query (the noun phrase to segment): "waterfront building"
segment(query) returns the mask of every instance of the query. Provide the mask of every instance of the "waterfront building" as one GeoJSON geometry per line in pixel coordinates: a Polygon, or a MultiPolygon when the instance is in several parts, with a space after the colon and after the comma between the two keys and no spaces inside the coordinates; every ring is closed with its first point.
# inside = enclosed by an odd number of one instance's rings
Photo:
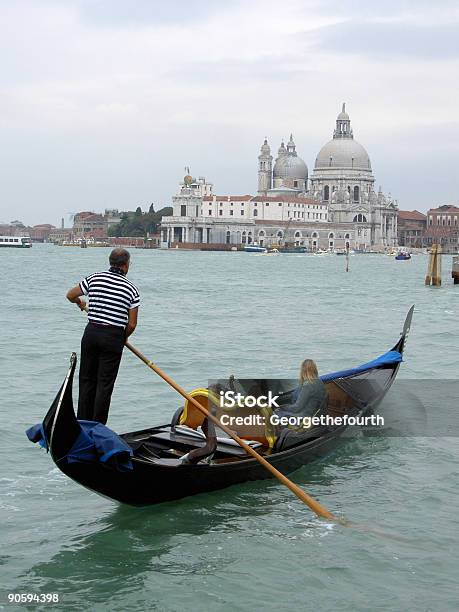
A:
{"type": "Polygon", "coordinates": [[[9,223],[0,223],[0,234],[3,236],[16,236],[18,237],[28,235],[28,230],[22,222],[17,220],[9,223]]]}
{"type": "Polygon", "coordinates": [[[426,229],[427,219],[426,215],[416,210],[410,211],[402,211],[400,210],[398,214],[397,230],[398,234],[398,243],[400,246],[413,247],[419,248],[423,246],[426,229]]]}
{"type": "Polygon", "coordinates": [[[306,246],[310,248],[345,248],[347,242],[352,246],[356,246],[356,231],[347,224],[329,224],[327,206],[310,198],[298,196],[277,195],[277,197],[266,195],[219,196],[212,194],[211,184],[202,179],[203,183],[198,187],[197,181],[186,175],[181,183],[179,192],[173,199],[173,215],[161,218],[162,242],[169,246],[186,245],[191,248],[202,244],[234,246],[249,244],[256,242],[262,246],[268,246],[290,242],[298,246],[306,246]],[[204,191],[212,195],[201,196],[204,191]],[[203,185],[208,186],[203,190],[203,185]]]}
{"type": "Polygon", "coordinates": [[[104,215],[90,211],[79,212],[74,215],[73,228],[73,233],[75,238],[100,238],[105,239],[109,229],[121,221],[121,213],[116,209],[105,209],[104,215]]]}
{"type": "Polygon", "coordinates": [[[383,249],[397,245],[397,202],[380,190],[376,193],[374,189],[375,181],[368,152],[354,138],[349,116],[344,105],[337,118],[333,138],[323,146],[317,156],[310,180],[307,165],[298,154],[292,134],[286,146],[282,141],[274,164],[268,139],[264,139],[258,158],[258,195],[213,195],[213,185],[201,177],[197,181],[188,173],[181,184],[179,192],[173,199],[173,215],[162,218],[162,240],[169,245],[177,243],[240,245],[266,239],[272,230],[279,236],[288,230],[300,245],[313,245],[312,235],[315,230],[314,242],[317,248],[337,248],[336,236],[342,236],[342,241],[350,240],[350,246],[361,249],[383,249]],[[314,228],[317,223],[325,225],[321,232],[314,228]]]}
{"type": "Polygon", "coordinates": [[[33,242],[44,242],[48,241],[51,232],[56,229],[53,225],[49,224],[40,224],[29,228],[29,236],[33,242]]]}
{"type": "Polygon", "coordinates": [[[0,235],[5,236],[14,236],[19,235],[21,234],[20,229],[18,234],[17,232],[17,228],[8,223],[0,223],[0,235]]]}
{"type": "Polygon", "coordinates": [[[75,238],[105,238],[107,235],[107,225],[103,215],[93,212],[86,211],[82,212],[79,212],[74,215],[73,232],[75,238]]]}
{"type": "Polygon", "coordinates": [[[430,246],[433,244],[438,244],[442,246],[443,252],[456,253],[459,249],[459,208],[453,205],[443,205],[436,208],[429,209],[427,212],[427,227],[425,235],[425,245],[430,246]]]}
{"type": "Polygon", "coordinates": [[[64,241],[71,241],[73,238],[73,228],[66,228],[60,227],[62,228],[57,228],[51,231],[48,237],[49,241],[58,244],[64,241]]]}

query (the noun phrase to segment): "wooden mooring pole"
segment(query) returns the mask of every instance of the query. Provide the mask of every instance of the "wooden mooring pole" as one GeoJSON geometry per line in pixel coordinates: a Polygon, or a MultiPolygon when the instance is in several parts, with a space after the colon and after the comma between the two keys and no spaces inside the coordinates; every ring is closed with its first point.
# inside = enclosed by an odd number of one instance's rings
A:
{"type": "Polygon", "coordinates": [[[451,275],[454,280],[454,284],[459,284],[459,256],[454,256],[452,262],[452,271],[451,275]]]}
{"type": "Polygon", "coordinates": [[[441,286],[441,246],[436,244],[432,246],[429,258],[427,274],[425,278],[425,285],[441,286]]]}

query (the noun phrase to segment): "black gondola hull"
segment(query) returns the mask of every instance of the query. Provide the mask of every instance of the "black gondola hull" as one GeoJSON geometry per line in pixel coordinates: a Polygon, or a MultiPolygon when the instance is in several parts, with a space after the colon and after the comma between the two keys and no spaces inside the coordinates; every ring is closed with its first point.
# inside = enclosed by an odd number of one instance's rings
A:
{"type": "MultiPolygon", "coordinates": [[[[189,496],[214,491],[245,482],[273,478],[271,474],[253,458],[226,464],[217,465],[199,464],[195,465],[167,466],[153,464],[134,458],[132,472],[117,472],[101,464],[60,462],[58,466],[62,472],[78,483],[101,495],[119,502],[136,506],[142,506],[177,500],[189,496]]],[[[342,431],[332,433],[297,448],[292,448],[270,457],[265,457],[271,464],[284,474],[288,474],[317,459],[325,456],[340,443],[342,431]]]]}

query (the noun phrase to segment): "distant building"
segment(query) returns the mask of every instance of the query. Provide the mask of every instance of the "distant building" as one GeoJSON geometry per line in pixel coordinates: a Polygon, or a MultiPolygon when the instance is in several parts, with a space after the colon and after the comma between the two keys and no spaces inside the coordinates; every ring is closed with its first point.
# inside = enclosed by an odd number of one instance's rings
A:
{"type": "Polygon", "coordinates": [[[74,239],[82,238],[107,238],[107,222],[103,215],[93,212],[83,211],[75,214],[74,218],[73,229],[74,239]]]}
{"type": "Polygon", "coordinates": [[[424,214],[416,210],[410,211],[404,211],[400,210],[398,214],[398,244],[401,246],[414,247],[421,248],[424,244],[424,240],[427,224],[427,216],[424,214]]]}
{"type": "Polygon", "coordinates": [[[29,228],[29,235],[33,242],[44,242],[48,241],[50,233],[57,228],[50,224],[40,224],[29,228]]]}
{"type": "Polygon", "coordinates": [[[71,241],[73,238],[73,228],[56,228],[50,232],[48,236],[49,241],[55,243],[60,243],[63,241],[71,241]]]}
{"type": "Polygon", "coordinates": [[[459,208],[453,205],[443,205],[436,208],[427,210],[427,227],[425,237],[425,241],[427,246],[434,244],[441,244],[443,252],[454,253],[458,252],[459,248],[459,208]]]}
{"type": "Polygon", "coordinates": [[[384,195],[380,187],[376,194],[374,187],[375,181],[369,156],[364,147],[355,140],[349,116],[343,103],[342,110],[337,117],[332,139],[322,147],[317,156],[311,179],[310,193],[316,199],[329,205],[329,220],[333,222],[359,224],[361,229],[365,228],[370,231],[370,245],[377,248],[395,246],[397,241],[397,225],[398,203],[389,195],[384,195]]]}
{"type": "Polygon", "coordinates": [[[16,235],[16,228],[14,228],[9,224],[5,223],[1,223],[0,226],[0,235],[5,236],[11,236],[16,235]]]}
{"type": "Polygon", "coordinates": [[[353,247],[364,249],[383,249],[397,245],[397,226],[398,204],[389,196],[385,196],[380,188],[377,194],[374,190],[374,178],[369,157],[365,149],[354,139],[349,117],[344,106],[337,118],[333,137],[318,153],[313,172],[310,179],[307,165],[297,152],[292,134],[286,146],[282,141],[274,164],[267,138],[263,142],[258,159],[258,195],[213,195],[213,186],[202,177],[196,181],[188,172],[181,185],[179,193],[173,197],[173,215],[162,219],[163,241],[170,244],[178,242],[240,244],[252,241],[266,240],[268,229],[261,226],[267,222],[272,230],[272,223],[277,222],[279,226],[274,235],[281,235],[287,222],[290,235],[295,224],[305,224],[298,239],[301,244],[312,245],[313,224],[324,223],[324,230],[313,238],[319,248],[337,248],[336,236],[343,235],[343,241],[348,240],[353,247]]]}
{"type": "Polygon", "coordinates": [[[107,238],[108,229],[119,223],[121,220],[121,213],[116,209],[106,209],[103,215],[92,211],[85,211],[79,212],[74,215],[73,227],[73,231],[75,239],[82,238],[87,238],[103,239],[107,238]]]}
{"type": "Polygon", "coordinates": [[[29,236],[29,229],[20,221],[13,221],[10,223],[4,223],[0,224],[0,235],[7,236],[29,236]]]}
{"type": "Polygon", "coordinates": [[[29,236],[33,242],[44,242],[48,240],[50,232],[56,228],[50,224],[41,224],[31,227],[26,227],[21,221],[15,221],[8,224],[0,224],[0,235],[9,236],[29,236]]]}
{"type": "Polygon", "coordinates": [[[327,205],[306,197],[291,195],[244,195],[240,196],[230,195],[220,196],[214,195],[202,196],[201,193],[212,191],[209,183],[202,184],[198,187],[197,181],[190,181],[187,175],[181,184],[179,193],[173,197],[173,215],[163,217],[161,222],[162,242],[172,246],[182,243],[190,245],[213,245],[241,246],[255,242],[263,246],[289,243],[314,249],[344,248],[348,244],[353,247],[369,248],[370,233],[365,229],[357,229],[345,223],[329,224],[328,219],[327,205]]]}

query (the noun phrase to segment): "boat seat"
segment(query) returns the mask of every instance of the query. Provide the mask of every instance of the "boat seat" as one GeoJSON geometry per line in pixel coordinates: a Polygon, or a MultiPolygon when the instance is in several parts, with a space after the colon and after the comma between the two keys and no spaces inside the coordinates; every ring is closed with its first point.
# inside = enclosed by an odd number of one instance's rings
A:
{"type": "MultiPolygon", "coordinates": [[[[185,426],[193,430],[203,426],[206,416],[190,402],[186,400],[184,407],[178,408],[172,417],[171,424],[172,431],[174,431],[180,426],[185,426]]],[[[273,449],[276,442],[276,430],[270,423],[270,417],[272,414],[272,408],[260,407],[259,411],[265,419],[266,424],[264,434],[254,437],[253,442],[257,442],[259,446],[264,446],[273,449]]],[[[216,409],[221,409],[218,396],[213,392],[208,389],[203,388],[199,388],[188,393],[196,400],[209,412],[216,409]]],[[[245,441],[251,442],[245,435],[238,434],[245,441]]],[[[229,438],[216,438],[219,440],[229,438]]]]}
{"type": "Polygon", "coordinates": [[[181,462],[179,458],[176,459],[172,458],[156,458],[151,461],[158,465],[174,467],[181,465],[181,462]]]}
{"type": "Polygon", "coordinates": [[[141,442],[134,450],[134,456],[149,461],[157,459],[161,456],[152,449],[145,444],[141,442]]]}
{"type": "MultiPolygon", "coordinates": [[[[175,433],[186,435],[200,439],[205,440],[205,435],[198,431],[193,430],[189,430],[186,426],[177,426],[175,433]]],[[[218,437],[218,435],[216,439],[218,444],[222,446],[229,446],[237,448],[242,450],[238,443],[231,438],[227,437],[218,437]]],[[[255,449],[264,445],[256,440],[252,440],[244,439],[245,442],[250,446],[255,449]]]]}
{"type": "MultiPolygon", "coordinates": [[[[179,425],[185,425],[193,430],[203,425],[206,416],[187,399],[183,408],[179,408],[174,415],[172,421],[172,427],[179,425]]],[[[188,394],[208,411],[212,411],[212,407],[219,407],[219,399],[216,394],[209,390],[204,388],[197,388],[188,394]]]]}
{"type": "MultiPolygon", "coordinates": [[[[154,435],[151,439],[152,442],[156,440],[163,442],[176,443],[198,448],[204,445],[206,441],[205,436],[199,432],[193,431],[184,431],[185,428],[179,426],[175,432],[171,431],[163,431],[154,435]]],[[[217,446],[215,452],[233,456],[246,456],[246,451],[230,438],[217,437],[217,446]]],[[[260,448],[262,444],[256,441],[245,441],[254,449],[260,448]]]]}

